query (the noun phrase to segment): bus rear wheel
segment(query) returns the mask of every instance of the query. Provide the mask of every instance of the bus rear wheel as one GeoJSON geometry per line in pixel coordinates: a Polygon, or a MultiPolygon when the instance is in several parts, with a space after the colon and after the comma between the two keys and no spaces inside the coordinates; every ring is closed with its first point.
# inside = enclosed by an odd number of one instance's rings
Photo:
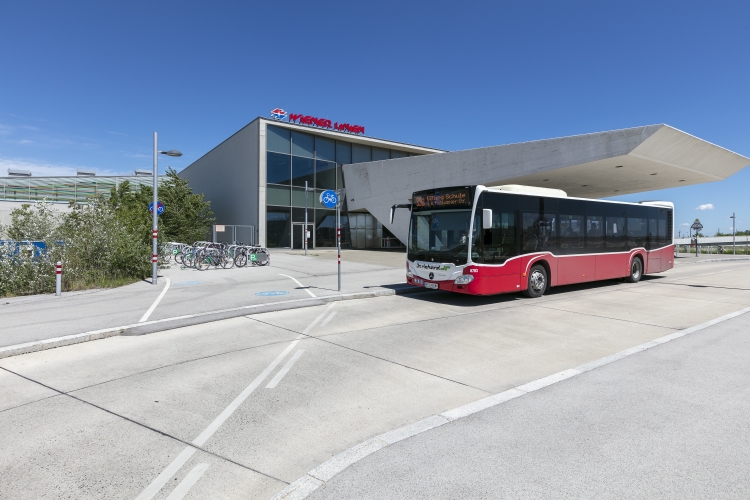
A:
{"type": "Polygon", "coordinates": [[[534,298],[541,297],[547,288],[547,273],[545,269],[542,265],[536,265],[531,268],[528,277],[527,289],[523,292],[527,297],[534,298]]]}
{"type": "Polygon", "coordinates": [[[632,283],[637,283],[641,279],[642,275],[642,270],[643,266],[640,257],[634,257],[631,263],[630,275],[626,278],[627,282],[632,283]]]}

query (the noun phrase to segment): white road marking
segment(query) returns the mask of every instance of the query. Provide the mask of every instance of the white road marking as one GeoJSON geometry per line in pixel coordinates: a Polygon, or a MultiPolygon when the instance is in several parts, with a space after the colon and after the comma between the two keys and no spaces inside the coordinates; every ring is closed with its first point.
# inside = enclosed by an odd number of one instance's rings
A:
{"type": "Polygon", "coordinates": [[[151,306],[142,317],[138,322],[141,323],[147,321],[150,316],[158,305],[166,293],[170,285],[170,279],[166,277],[166,284],[164,288],[157,298],[151,306]]]}
{"type": "Polygon", "coordinates": [[[180,500],[187,494],[190,489],[200,478],[210,465],[206,463],[202,463],[194,467],[191,471],[179,484],[165,500],[180,500]]]}
{"type": "Polygon", "coordinates": [[[333,311],[323,322],[320,326],[322,328],[326,326],[333,318],[336,315],[337,311],[333,311]]]}
{"type": "Polygon", "coordinates": [[[276,367],[283,359],[299,342],[304,335],[299,335],[271,364],[267,366],[265,370],[253,380],[250,385],[246,388],[229,405],[197,438],[191,442],[197,446],[202,446],[249,396],[276,367]]]}
{"type": "Polygon", "coordinates": [[[306,287],[299,282],[296,278],[283,274],[279,275],[284,276],[291,279],[298,285],[304,289],[311,297],[316,297],[316,295],[306,287]]]}
{"type": "Polygon", "coordinates": [[[293,355],[269,383],[266,387],[267,389],[271,389],[275,388],[278,384],[289,371],[296,362],[301,356],[304,352],[304,350],[299,350],[293,355]]]}
{"type": "MultiPolygon", "coordinates": [[[[260,384],[283,359],[299,342],[328,312],[336,303],[331,303],[291,344],[255,379],[196,439],[192,443],[197,446],[202,446],[260,384]]],[[[138,496],[135,500],[150,500],[188,460],[197,449],[189,446],[138,496]]]]}
{"type": "Polygon", "coordinates": [[[192,456],[197,449],[189,446],[184,449],[166,469],[145,489],[141,493],[135,500],[151,500],[171,478],[192,456]]]}
{"type": "Polygon", "coordinates": [[[326,309],[302,332],[303,335],[307,335],[315,326],[328,312],[335,304],[335,302],[332,302],[326,309]]]}

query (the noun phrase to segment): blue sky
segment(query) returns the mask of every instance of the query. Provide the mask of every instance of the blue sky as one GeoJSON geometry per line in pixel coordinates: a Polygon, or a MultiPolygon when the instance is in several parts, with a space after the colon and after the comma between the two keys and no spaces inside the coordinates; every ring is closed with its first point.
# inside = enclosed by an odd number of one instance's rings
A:
{"type": "MultiPolygon", "coordinates": [[[[660,123],[665,123],[746,156],[750,156],[747,21],[750,16],[749,2],[590,2],[294,2],[37,2],[4,3],[0,17],[0,168],[3,176],[8,165],[31,169],[36,175],[74,173],[76,167],[95,168],[100,174],[132,172],[135,168],[151,168],[152,131],[158,130],[162,149],[180,149],[186,156],[159,162],[181,170],[258,115],[267,115],[274,107],[366,126],[367,135],[451,150],[456,150],[660,123]]],[[[708,233],[731,228],[730,213],[738,213],[738,229],[750,229],[750,168],[725,181],[624,197],[629,200],[664,198],[676,202],[678,225],[700,218],[708,233]]]]}

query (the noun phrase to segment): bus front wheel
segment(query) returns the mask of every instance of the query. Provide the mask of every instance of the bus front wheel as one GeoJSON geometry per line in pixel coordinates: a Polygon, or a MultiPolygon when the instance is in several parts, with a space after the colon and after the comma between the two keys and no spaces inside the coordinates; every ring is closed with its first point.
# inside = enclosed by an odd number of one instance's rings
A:
{"type": "Polygon", "coordinates": [[[531,268],[528,277],[527,289],[523,292],[527,297],[534,298],[541,297],[547,288],[547,274],[545,268],[541,265],[536,265],[531,268]]]}
{"type": "Polygon", "coordinates": [[[634,257],[631,263],[631,267],[630,274],[627,278],[628,283],[637,283],[641,279],[642,275],[642,269],[643,267],[641,259],[638,257],[634,257]]]}

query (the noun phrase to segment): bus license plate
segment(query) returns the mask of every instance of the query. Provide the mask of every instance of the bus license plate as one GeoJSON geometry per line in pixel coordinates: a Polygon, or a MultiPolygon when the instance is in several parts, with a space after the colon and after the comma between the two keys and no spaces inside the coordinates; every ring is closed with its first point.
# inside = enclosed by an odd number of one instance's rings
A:
{"type": "Polygon", "coordinates": [[[433,283],[425,282],[424,286],[425,288],[434,289],[438,289],[438,285],[437,283],[433,283]]]}

